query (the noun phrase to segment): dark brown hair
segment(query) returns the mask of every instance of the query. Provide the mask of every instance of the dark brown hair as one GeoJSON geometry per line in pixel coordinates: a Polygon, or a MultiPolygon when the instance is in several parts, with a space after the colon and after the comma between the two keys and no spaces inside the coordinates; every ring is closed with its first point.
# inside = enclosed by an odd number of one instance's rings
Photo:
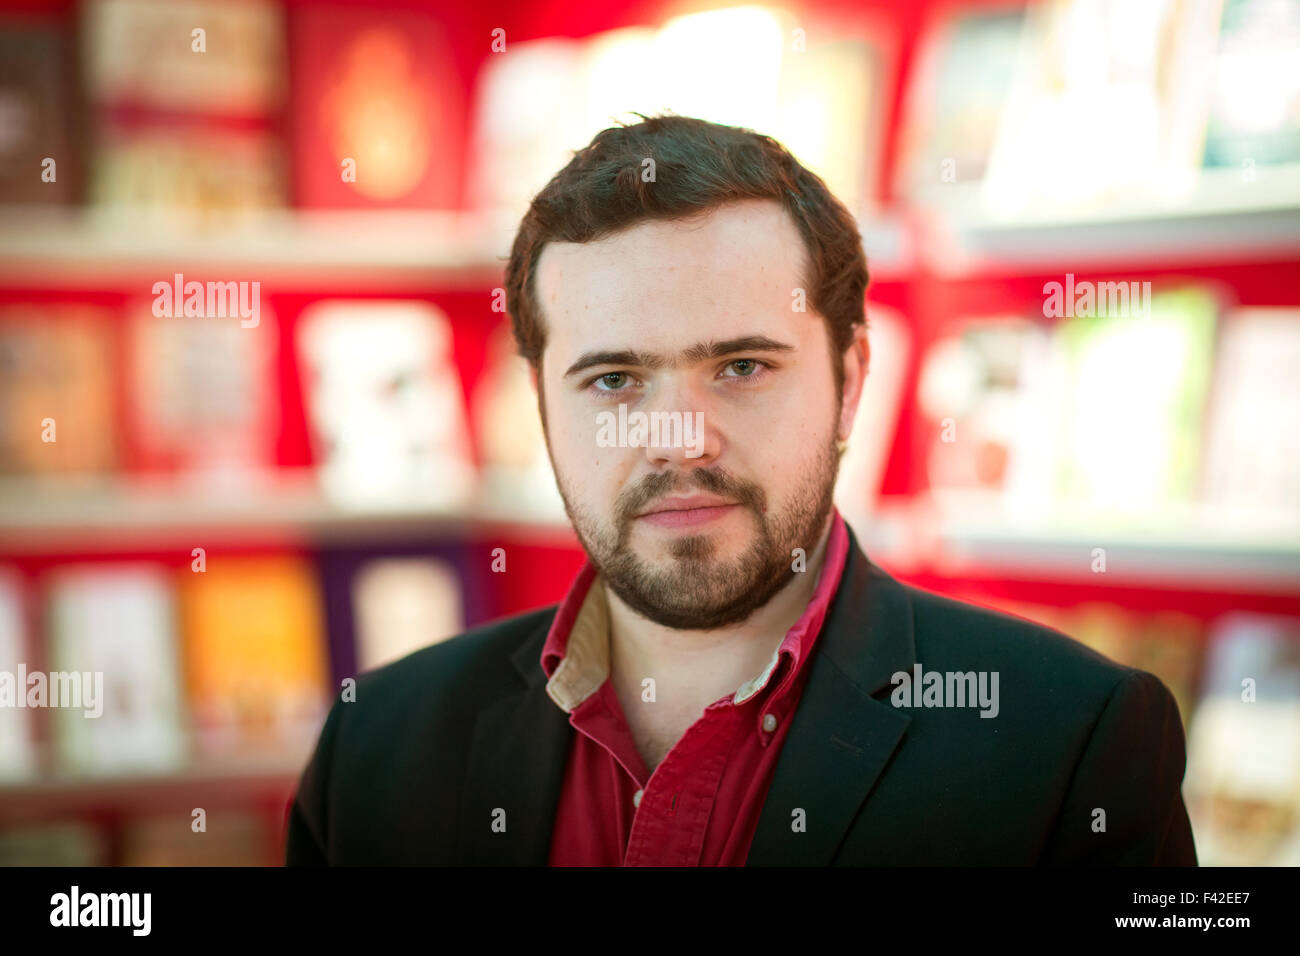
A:
{"type": "Polygon", "coordinates": [[[865,294],[869,276],[856,220],[819,177],[804,167],[778,141],[754,131],[671,114],[649,117],[636,113],[643,122],[607,128],[596,135],[534,198],[519,227],[506,269],[506,302],[519,352],[537,371],[546,342],[546,327],[535,294],[535,267],[547,242],[583,243],[595,241],[645,220],[688,220],[732,201],[769,198],[782,204],[798,228],[807,251],[804,281],[810,308],[825,317],[838,392],[843,386],[843,353],[851,344],[854,326],[865,323],[865,294]],[[642,165],[647,158],[654,160],[655,182],[642,181],[642,165]]]}

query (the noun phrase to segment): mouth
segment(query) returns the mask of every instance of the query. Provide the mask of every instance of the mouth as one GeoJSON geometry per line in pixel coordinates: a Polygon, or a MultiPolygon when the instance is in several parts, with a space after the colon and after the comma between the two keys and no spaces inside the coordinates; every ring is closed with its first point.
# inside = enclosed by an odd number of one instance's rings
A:
{"type": "Polygon", "coordinates": [[[654,526],[670,528],[697,526],[722,519],[739,507],[738,503],[714,496],[697,495],[687,497],[663,499],[651,506],[649,510],[637,516],[637,520],[654,526]]]}

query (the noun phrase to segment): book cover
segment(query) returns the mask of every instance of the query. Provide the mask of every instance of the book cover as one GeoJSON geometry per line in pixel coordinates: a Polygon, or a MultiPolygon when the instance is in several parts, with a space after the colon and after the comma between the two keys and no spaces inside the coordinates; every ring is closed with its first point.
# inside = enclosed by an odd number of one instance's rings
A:
{"type": "Polygon", "coordinates": [[[1055,441],[1057,454],[1053,489],[1059,502],[1087,506],[1121,520],[1157,516],[1162,506],[1194,502],[1199,490],[1203,429],[1213,356],[1215,328],[1219,309],[1217,298],[1208,288],[1189,286],[1146,296],[1147,306],[1124,311],[1106,307],[1065,319],[1057,330],[1065,404],[1053,432],[1032,436],[1035,441],[1055,441]]]}
{"type": "Polygon", "coordinates": [[[291,555],[236,557],[209,555],[204,572],[178,571],[185,678],[198,753],[205,759],[217,759],[234,765],[281,759],[291,762],[305,756],[319,727],[329,696],[322,602],[313,568],[307,560],[291,555]]]}
{"type": "Polygon", "coordinates": [[[63,774],[93,776],[172,771],[185,763],[188,755],[176,634],[175,596],[171,578],[163,568],[147,564],[62,566],[52,573],[48,585],[48,657],[51,673],[64,676],[49,683],[52,698],[57,683],[63,683],[61,705],[50,699],[57,765],[63,774]],[[68,691],[80,692],[78,701],[68,691]]]}
{"type": "Polygon", "coordinates": [[[1187,743],[1188,761],[1183,788],[1196,837],[1199,862],[1211,866],[1300,866],[1300,652],[1300,619],[1235,612],[1218,621],[1212,634],[1201,702],[1190,725],[1187,743]]]}
{"type": "Polygon", "coordinates": [[[120,457],[114,375],[116,350],[109,316],[101,309],[77,306],[14,306],[0,308],[0,473],[38,475],[105,472],[115,467],[120,457]]]}
{"type": "Polygon", "coordinates": [[[0,682],[8,686],[0,686],[0,783],[26,779],[38,772],[32,710],[17,705],[19,695],[25,699],[28,690],[26,680],[19,681],[19,676],[36,669],[30,651],[32,645],[27,634],[23,581],[16,570],[0,565],[0,682]],[[8,694],[16,695],[11,701],[8,694]]]}
{"type": "Polygon", "coordinates": [[[154,314],[150,302],[135,303],[127,326],[128,436],[132,467],[147,471],[182,471],[199,475],[257,474],[276,467],[275,450],[279,421],[279,397],[276,387],[275,350],[278,341],[274,316],[264,303],[259,303],[256,327],[246,327],[239,315],[190,317],[154,314]]]}
{"type": "Polygon", "coordinates": [[[353,582],[353,603],[355,608],[358,671],[370,670],[399,659],[416,650],[459,634],[465,627],[460,576],[451,564],[431,557],[391,557],[371,560],[360,568],[353,582]]]}
{"type": "Polygon", "coordinates": [[[59,23],[27,20],[0,20],[0,205],[69,203],[79,198],[82,172],[82,143],[80,133],[81,104],[75,88],[71,39],[59,23]]]}
{"type": "Polygon", "coordinates": [[[297,327],[305,396],[320,479],[328,496],[346,506],[446,508],[461,504],[474,493],[477,478],[468,432],[463,390],[452,350],[452,329],[447,314],[429,303],[414,301],[324,301],[304,310],[297,327]]]}
{"type": "Polygon", "coordinates": [[[1293,528],[1300,517],[1300,358],[1300,308],[1249,308],[1231,310],[1222,324],[1215,359],[1214,379],[1207,426],[1204,483],[1205,500],[1240,514],[1252,513],[1258,520],[1276,526],[1280,520],[1293,528]]]}
{"type": "MultiPolygon", "coordinates": [[[[432,11],[303,4],[294,9],[290,22],[293,102],[289,117],[296,146],[293,173],[296,204],[305,207],[452,209],[459,204],[464,157],[461,145],[465,138],[465,86],[445,27],[432,11]]],[[[492,39],[484,32],[484,45],[492,39]]]]}

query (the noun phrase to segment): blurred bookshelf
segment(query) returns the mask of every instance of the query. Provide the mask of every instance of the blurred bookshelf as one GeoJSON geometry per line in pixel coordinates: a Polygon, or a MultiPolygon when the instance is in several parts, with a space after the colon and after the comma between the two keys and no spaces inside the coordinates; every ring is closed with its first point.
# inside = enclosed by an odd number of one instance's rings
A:
{"type": "Polygon", "coordinates": [[[563,516],[535,511],[505,498],[467,500],[453,507],[412,499],[389,498],[381,503],[346,505],[330,499],[321,489],[313,470],[286,470],[220,490],[181,482],[166,476],[101,479],[0,479],[0,548],[33,553],[84,551],[99,546],[120,550],[129,547],[158,548],[203,542],[264,544],[288,540],[307,543],[422,540],[432,537],[488,537],[507,532],[528,540],[573,544],[572,530],[563,516]]]}
{"type": "Polygon", "coordinates": [[[491,57],[484,43],[498,10],[444,20],[433,7],[100,0],[0,22],[0,91],[20,114],[0,176],[58,157],[58,181],[0,177],[0,669],[26,663],[124,674],[111,734],[47,711],[0,710],[1,863],[276,863],[285,805],[339,681],[487,620],[557,601],[584,558],[558,499],[526,369],[513,352],[499,288],[516,226],[532,195],[599,129],[662,108],[770,132],[811,166],[856,215],[868,259],[871,368],[836,499],[871,560],[915,585],[1039,621],[1167,682],[1189,733],[1188,799],[1203,863],[1300,863],[1300,755],[1288,742],[1300,722],[1300,420],[1300,136],[1299,69],[1300,5],[1234,0],[1140,12],[1138,3],[900,3],[862,12],[840,3],[711,10],[644,23],[617,5],[574,13],[564,36],[512,34],[510,57],[491,57]],[[160,315],[151,289],[183,272],[185,280],[261,282],[259,321],[180,320],[184,292],[160,315]],[[1141,315],[1096,303],[1052,313],[1046,290],[1145,283],[1141,315]],[[147,47],[158,32],[199,21],[237,33],[248,42],[214,46],[204,59],[147,47]],[[214,828],[229,853],[189,839],[189,809],[231,810],[214,828]],[[1232,706],[1240,673],[1259,675],[1271,703],[1246,715],[1232,706]],[[726,97],[699,49],[729,50],[726,97]],[[58,442],[43,443],[31,422],[57,418],[58,442]],[[810,41],[800,57],[782,47],[796,24],[810,41]],[[378,102],[394,139],[373,135],[378,102]],[[406,62],[408,72],[348,67],[406,62]]]}
{"type": "Polygon", "coordinates": [[[259,211],[215,221],[188,222],[176,216],[125,211],[27,210],[12,206],[0,209],[0,283],[73,289],[104,282],[113,286],[139,279],[153,280],[185,267],[274,279],[278,287],[304,286],[313,289],[386,290],[437,287],[480,289],[500,280],[501,256],[509,247],[487,220],[472,214],[433,211],[377,210],[259,211]]]}
{"type": "Polygon", "coordinates": [[[1237,170],[1199,171],[1193,186],[1161,197],[1143,193],[1085,211],[1064,210],[1045,205],[1000,217],[989,210],[980,183],[958,183],[929,188],[916,198],[928,234],[926,266],[943,275],[967,275],[989,268],[1043,270],[1067,262],[1077,269],[1095,265],[1243,261],[1293,254],[1300,245],[1300,165],[1260,168],[1247,183],[1237,170]]]}

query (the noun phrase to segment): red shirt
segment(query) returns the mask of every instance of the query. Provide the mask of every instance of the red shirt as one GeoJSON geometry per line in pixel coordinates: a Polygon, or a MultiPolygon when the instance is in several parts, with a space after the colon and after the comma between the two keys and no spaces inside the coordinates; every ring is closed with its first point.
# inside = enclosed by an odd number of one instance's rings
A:
{"type": "Polygon", "coordinates": [[[799,701],[814,646],[844,569],[849,535],[838,511],[834,513],[823,567],[808,607],[784,638],[765,671],[707,707],[651,774],[639,753],[609,677],[609,628],[604,586],[588,561],[561,603],[541,654],[549,696],[566,712],[577,733],[568,759],[552,835],[549,865],[588,865],[739,866],[745,863],[781,748],[799,701]]]}

